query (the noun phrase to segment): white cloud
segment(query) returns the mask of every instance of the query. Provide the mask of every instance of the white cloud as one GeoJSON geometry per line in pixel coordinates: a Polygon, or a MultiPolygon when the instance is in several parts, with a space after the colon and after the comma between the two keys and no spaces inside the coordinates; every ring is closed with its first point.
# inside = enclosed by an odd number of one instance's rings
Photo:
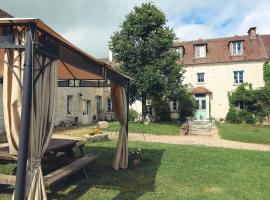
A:
{"type": "Polygon", "coordinates": [[[259,6],[245,16],[242,23],[241,24],[238,31],[239,34],[246,34],[247,30],[251,27],[256,26],[258,31],[257,32],[261,34],[270,34],[270,2],[267,6],[267,4],[262,5],[264,6],[259,6]]]}
{"type": "Polygon", "coordinates": [[[40,18],[65,37],[87,52],[97,57],[103,57],[108,55],[108,42],[113,32],[119,29],[119,25],[125,18],[135,5],[139,5],[143,2],[152,2],[158,6],[166,15],[170,27],[174,29],[178,37],[183,40],[191,40],[201,38],[219,37],[238,34],[245,34],[248,28],[253,25],[257,26],[260,33],[270,33],[270,14],[267,13],[270,9],[270,4],[269,0],[217,0],[206,0],[202,1],[194,0],[171,0],[167,1],[161,0],[115,0],[111,1],[107,0],[78,0],[74,1],[70,0],[23,0],[14,0],[10,1],[5,1],[1,2],[1,8],[18,17],[35,17],[40,18]]]}
{"type": "Polygon", "coordinates": [[[201,38],[199,39],[204,39],[214,37],[217,35],[214,32],[214,31],[211,26],[200,24],[190,24],[192,25],[186,24],[187,25],[182,25],[176,28],[175,27],[175,32],[179,40],[195,40],[201,38]]]}

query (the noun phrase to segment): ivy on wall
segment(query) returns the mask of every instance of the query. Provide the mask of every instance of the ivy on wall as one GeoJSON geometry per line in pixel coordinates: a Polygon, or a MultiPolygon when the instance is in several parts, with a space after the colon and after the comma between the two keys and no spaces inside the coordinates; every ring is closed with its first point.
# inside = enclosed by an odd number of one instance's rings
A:
{"type": "Polygon", "coordinates": [[[230,107],[229,112],[228,112],[225,120],[231,123],[247,123],[251,124],[257,122],[262,122],[265,118],[270,116],[270,65],[268,61],[264,63],[263,70],[263,75],[265,86],[257,89],[253,89],[251,84],[245,83],[238,86],[235,91],[229,93],[229,97],[230,107]],[[240,108],[235,105],[239,105],[239,102],[241,102],[242,108],[240,108]]]}

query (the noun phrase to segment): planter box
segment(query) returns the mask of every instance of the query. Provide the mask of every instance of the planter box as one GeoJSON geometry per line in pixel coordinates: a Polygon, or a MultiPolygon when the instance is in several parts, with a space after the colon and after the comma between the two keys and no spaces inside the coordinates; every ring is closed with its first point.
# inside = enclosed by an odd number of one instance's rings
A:
{"type": "Polygon", "coordinates": [[[106,134],[92,135],[92,136],[87,134],[84,136],[86,138],[88,142],[96,142],[108,140],[108,134],[106,134]]]}

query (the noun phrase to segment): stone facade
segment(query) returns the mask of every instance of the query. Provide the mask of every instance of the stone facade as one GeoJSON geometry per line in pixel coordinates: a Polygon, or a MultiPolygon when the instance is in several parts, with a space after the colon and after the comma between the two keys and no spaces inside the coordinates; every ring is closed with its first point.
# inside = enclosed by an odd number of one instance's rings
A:
{"type": "MultiPolygon", "coordinates": [[[[108,110],[108,99],[110,99],[110,91],[109,87],[104,87],[106,88],[100,87],[58,87],[57,96],[57,101],[55,107],[55,126],[57,126],[64,122],[73,121],[77,120],[81,124],[88,124],[98,120],[98,118],[101,120],[110,120],[114,119],[114,114],[111,110],[108,110]],[[68,95],[73,97],[70,106],[72,108],[69,114],[67,112],[67,107],[68,95]],[[97,100],[96,96],[101,96],[100,111],[98,115],[97,107],[97,100]],[[84,108],[83,101],[88,102],[88,113],[85,105],[84,108]]],[[[5,130],[4,126],[3,105],[3,86],[1,82],[0,87],[0,133],[3,133],[5,130]]]]}
{"type": "Polygon", "coordinates": [[[82,124],[88,124],[98,120],[98,118],[101,120],[110,120],[114,119],[114,115],[112,111],[108,109],[108,99],[110,99],[110,92],[109,88],[89,87],[58,87],[57,101],[55,109],[56,110],[55,123],[56,126],[61,124],[63,122],[71,120],[75,120],[77,117],[78,122],[82,124]],[[71,105],[71,112],[69,113],[67,112],[68,96],[72,96],[71,105]],[[99,113],[97,107],[97,100],[98,102],[97,96],[101,96],[101,100],[99,113]],[[88,113],[83,104],[88,102],[88,113]]]}

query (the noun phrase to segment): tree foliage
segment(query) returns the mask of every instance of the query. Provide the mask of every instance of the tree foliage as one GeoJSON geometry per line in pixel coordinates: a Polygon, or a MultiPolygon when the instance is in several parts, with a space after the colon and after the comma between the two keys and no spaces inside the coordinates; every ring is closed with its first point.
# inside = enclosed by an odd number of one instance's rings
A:
{"type": "Polygon", "coordinates": [[[120,26],[120,30],[114,33],[109,44],[109,46],[112,51],[115,60],[120,63],[120,70],[125,74],[131,77],[131,85],[130,104],[136,100],[142,100],[144,102],[148,99],[156,98],[165,100],[175,95],[180,93],[182,80],[183,69],[181,65],[176,62],[179,58],[179,55],[172,48],[173,42],[176,38],[173,30],[166,26],[166,18],[163,12],[151,3],[145,3],[140,6],[136,6],[126,18],[120,26]]]}
{"type": "Polygon", "coordinates": [[[263,70],[263,76],[265,84],[265,88],[266,87],[270,88],[270,65],[269,61],[267,61],[264,63],[263,70]]]}
{"type": "Polygon", "coordinates": [[[256,89],[253,89],[251,84],[244,83],[244,84],[239,85],[235,91],[230,94],[229,95],[230,109],[226,117],[227,121],[232,122],[242,122],[251,123],[252,121],[251,117],[253,117],[253,121],[258,121],[262,122],[264,119],[270,115],[270,88],[268,87],[264,87],[256,89]],[[235,108],[235,104],[240,101],[243,102],[244,106],[244,110],[238,110],[235,108]]]}

